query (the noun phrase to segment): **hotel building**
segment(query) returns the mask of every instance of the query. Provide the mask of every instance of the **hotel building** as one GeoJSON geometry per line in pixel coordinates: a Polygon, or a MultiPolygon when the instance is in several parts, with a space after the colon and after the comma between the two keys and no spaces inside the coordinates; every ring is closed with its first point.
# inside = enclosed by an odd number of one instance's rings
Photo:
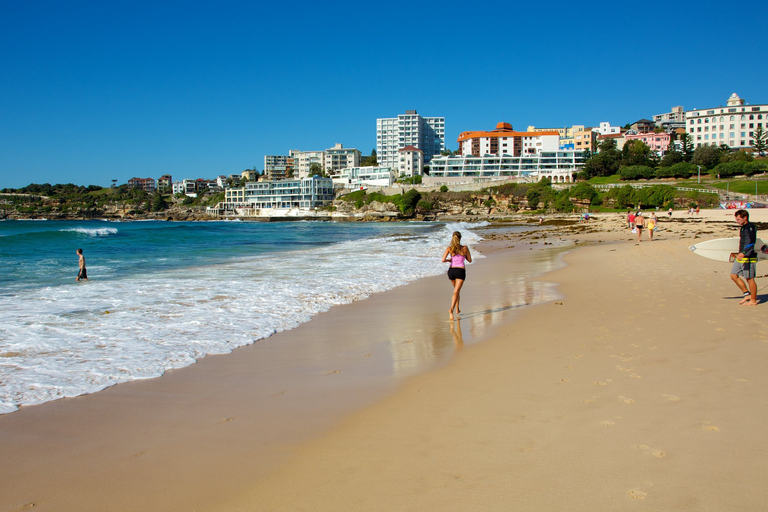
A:
{"type": "Polygon", "coordinates": [[[768,130],[768,105],[749,105],[734,92],[728,99],[725,107],[721,106],[714,108],[686,111],[685,115],[686,131],[690,136],[694,148],[704,145],[720,146],[724,144],[733,149],[742,149],[751,148],[754,143],[754,132],[760,126],[764,131],[768,130]]]}
{"type": "Polygon", "coordinates": [[[428,163],[433,156],[441,154],[445,149],[445,117],[423,117],[414,110],[406,110],[406,113],[395,118],[377,118],[376,133],[377,141],[376,145],[377,157],[379,165],[394,168],[398,168],[399,158],[399,150],[409,146],[413,146],[423,151],[424,162],[428,163]]]}
{"type": "Polygon", "coordinates": [[[537,128],[534,126],[528,126],[527,132],[557,132],[559,136],[559,150],[572,150],[583,151],[587,150],[594,151],[596,143],[597,137],[599,133],[595,132],[593,128],[582,125],[574,125],[569,128],[537,128]]]}
{"type": "Polygon", "coordinates": [[[671,108],[671,112],[662,114],[654,115],[653,120],[656,126],[670,132],[678,128],[685,128],[685,113],[682,106],[676,106],[671,108]]]}

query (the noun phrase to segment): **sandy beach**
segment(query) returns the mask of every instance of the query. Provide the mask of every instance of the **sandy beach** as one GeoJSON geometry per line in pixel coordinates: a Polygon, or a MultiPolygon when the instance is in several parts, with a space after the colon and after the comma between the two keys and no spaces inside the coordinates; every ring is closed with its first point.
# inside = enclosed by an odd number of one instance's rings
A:
{"type": "MultiPolygon", "coordinates": [[[[759,490],[768,473],[768,456],[762,437],[768,417],[764,363],[768,354],[768,327],[763,307],[739,307],[740,294],[729,278],[730,265],[698,257],[687,249],[697,240],[738,235],[732,211],[715,210],[661,217],[661,228],[652,244],[629,233],[623,214],[601,214],[586,224],[552,227],[543,235],[510,235],[502,228],[487,229],[481,257],[468,270],[460,322],[446,322],[451,289],[444,276],[429,278],[325,313],[298,328],[226,355],[207,357],[191,367],[170,372],[159,379],[122,384],[96,394],[26,408],[0,417],[0,510],[204,510],[208,511],[317,510],[684,510],[764,510],[759,490]],[[280,364],[282,358],[303,364],[280,364]]],[[[768,303],[767,279],[758,279],[759,298],[768,303]]],[[[753,210],[753,221],[768,222],[768,211],[753,210]]]]}

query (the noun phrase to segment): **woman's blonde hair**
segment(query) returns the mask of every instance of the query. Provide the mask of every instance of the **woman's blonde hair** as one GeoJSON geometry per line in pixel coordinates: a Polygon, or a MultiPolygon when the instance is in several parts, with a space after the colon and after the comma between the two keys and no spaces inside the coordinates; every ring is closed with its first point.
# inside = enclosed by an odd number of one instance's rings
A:
{"type": "Polygon", "coordinates": [[[461,250],[462,246],[460,242],[461,240],[461,233],[457,231],[453,232],[451,242],[449,248],[452,256],[458,254],[461,250]]]}

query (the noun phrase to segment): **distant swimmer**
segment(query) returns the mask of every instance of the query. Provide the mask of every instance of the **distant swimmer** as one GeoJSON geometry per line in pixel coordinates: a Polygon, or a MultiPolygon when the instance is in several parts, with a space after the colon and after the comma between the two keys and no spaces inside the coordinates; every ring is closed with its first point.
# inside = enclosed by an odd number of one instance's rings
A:
{"type": "Polygon", "coordinates": [[[450,267],[447,273],[449,279],[453,287],[452,301],[449,313],[450,320],[454,320],[454,308],[457,314],[460,314],[459,301],[460,303],[460,291],[466,278],[465,261],[472,263],[471,253],[468,247],[460,244],[461,236],[460,232],[456,231],[452,235],[451,243],[446,249],[442,258],[442,262],[450,262],[450,267]]]}
{"type": "Polygon", "coordinates": [[[77,276],[76,281],[84,280],[88,281],[87,274],[85,260],[82,249],[78,248],[76,252],[79,257],[79,271],[77,276]]]}

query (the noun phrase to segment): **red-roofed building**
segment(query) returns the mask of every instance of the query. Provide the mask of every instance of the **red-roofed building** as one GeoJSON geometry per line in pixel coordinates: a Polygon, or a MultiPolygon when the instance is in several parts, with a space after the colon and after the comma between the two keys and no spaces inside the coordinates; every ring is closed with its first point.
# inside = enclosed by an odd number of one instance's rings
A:
{"type": "Polygon", "coordinates": [[[542,151],[557,151],[559,143],[559,133],[555,131],[522,132],[514,131],[511,124],[502,122],[497,124],[496,129],[491,131],[470,131],[461,133],[458,138],[459,148],[457,152],[461,155],[474,156],[497,155],[505,155],[518,156],[530,154],[537,154],[542,151]]]}

